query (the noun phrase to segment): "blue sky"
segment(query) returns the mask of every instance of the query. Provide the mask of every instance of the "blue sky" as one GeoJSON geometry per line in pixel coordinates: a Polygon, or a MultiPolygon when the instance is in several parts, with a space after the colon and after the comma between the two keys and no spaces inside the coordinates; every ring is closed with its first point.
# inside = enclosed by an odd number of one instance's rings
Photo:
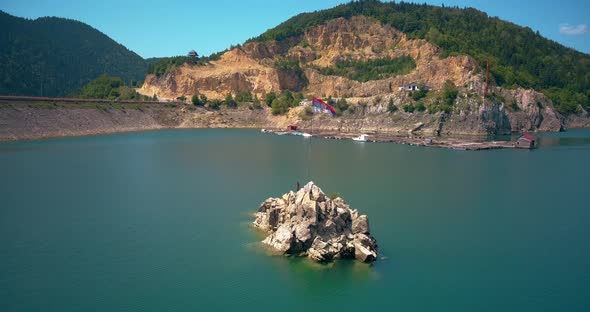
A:
{"type": "MultiPolygon", "coordinates": [[[[0,9],[16,16],[31,18],[43,16],[57,16],[79,20],[92,26],[144,57],[183,55],[190,49],[196,49],[202,56],[225,49],[230,45],[244,42],[248,38],[253,37],[299,13],[328,8],[349,1],[337,0],[239,0],[190,1],[172,0],[163,1],[143,0],[106,0],[92,1],[40,0],[0,0],[0,9]]],[[[565,45],[590,54],[590,0],[562,0],[558,1],[536,0],[509,1],[505,0],[420,0],[429,4],[477,8],[489,14],[539,31],[542,35],[565,45]]]]}

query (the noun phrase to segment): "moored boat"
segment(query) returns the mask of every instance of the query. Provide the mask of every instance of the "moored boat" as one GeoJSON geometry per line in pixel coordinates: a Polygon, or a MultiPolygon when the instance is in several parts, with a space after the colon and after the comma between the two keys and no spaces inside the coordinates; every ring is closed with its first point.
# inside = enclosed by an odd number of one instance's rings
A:
{"type": "Polygon", "coordinates": [[[366,142],[368,137],[368,135],[364,134],[362,134],[357,137],[355,137],[351,140],[362,142],[366,142]]]}

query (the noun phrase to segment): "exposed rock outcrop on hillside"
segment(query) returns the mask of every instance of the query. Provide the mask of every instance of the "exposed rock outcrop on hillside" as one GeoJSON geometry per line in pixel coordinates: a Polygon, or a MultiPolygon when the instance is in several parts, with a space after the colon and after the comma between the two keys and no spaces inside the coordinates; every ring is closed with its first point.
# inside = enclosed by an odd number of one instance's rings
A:
{"type": "Polygon", "coordinates": [[[389,26],[383,25],[370,17],[356,16],[349,19],[339,18],[328,21],[323,25],[310,28],[301,36],[278,42],[251,42],[227,52],[218,60],[206,65],[197,66],[186,64],[164,76],[148,75],[139,92],[150,96],[155,94],[161,97],[174,99],[179,96],[189,96],[200,93],[214,99],[223,99],[228,93],[251,92],[259,97],[270,92],[280,92],[286,89],[293,89],[293,85],[300,87],[302,82],[284,78],[285,74],[274,66],[276,58],[280,58],[299,61],[305,71],[306,93],[322,96],[335,96],[348,95],[361,97],[390,94],[396,91],[398,87],[411,82],[419,82],[437,90],[449,79],[457,85],[475,88],[480,87],[482,79],[478,65],[471,57],[465,56],[441,57],[439,48],[424,40],[408,39],[405,34],[389,26]],[[333,66],[339,60],[366,60],[410,56],[416,61],[416,69],[407,75],[362,83],[342,77],[323,75],[313,68],[333,66]]]}
{"type": "Polygon", "coordinates": [[[377,242],[371,235],[367,215],[360,215],[357,210],[350,209],[342,198],[329,199],[321,189],[312,182],[310,182],[297,192],[292,191],[279,198],[270,198],[263,202],[255,216],[254,226],[270,233],[262,242],[269,247],[283,254],[296,255],[306,255],[311,259],[318,262],[326,262],[338,259],[353,258],[363,262],[371,262],[377,259],[377,242]]]}
{"type": "Polygon", "coordinates": [[[236,48],[223,54],[219,60],[207,65],[194,66],[186,64],[174,70],[169,74],[159,77],[152,75],[147,76],[143,85],[138,91],[143,94],[156,95],[160,98],[176,99],[178,96],[185,95],[189,97],[195,94],[203,94],[212,99],[223,99],[228,93],[251,92],[258,95],[266,94],[274,90],[280,90],[279,76],[276,70],[271,66],[263,65],[241,49],[236,48]]]}
{"type": "MultiPolygon", "coordinates": [[[[551,101],[539,92],[524,89],[506,90],[490,83],[491,96],[483,97],[483,91],[486,79],[479,64],[471,56],[454,56],[444,57],[438,47],[424,40],[409,38],[403,33],[370,17],[355,16],[348,19],[338,18],[308,29],[303,34],[280,41],[251,42],[227,52],[218,60],[206,65],[195,66],[186,64],[161,77],[149,75],[139,92],[147,95],[173,99],[179,96],[189,97],[195,94],[203,94],[212,99],[222,99],[229,93],[249,92],[261,99],[265,94],[287,90],[302,91],[306,96],[329,97],[346,97],[353,108],[342,116],[314,124],[318,129],[334,131],[408,133],[417,122],[425,125],[414,134],[435,135],[483,135],[506,134],[515,132],[558,131],[564,128],[565,119],[556,112],[551,101]],[[386,58],[396,58],[409,55],[416,63],[415,69],[406,74],[363,82],[352,80],[342,76],[324,75],[318,68],[333,66],[340,60],[358,60],[363,61],[386,58]],[[429,96],[421,101],[426,105],[426,111],[404,112],[404,106],[418,104],[406,92],[398,89],[412,82],[420,83],[430,88],[429,96]],[[442,89],[446,82],[453,82],[460,94],[450,110],[441,113],[442,89]],[[299,71],[275,65],[279,60],[299,63],[299,71]],[[395,106],[392,112],[388,107],[390,98],[395,106]],[[429,109],[435,106],[439,109],[429,109]]],[[[269,127],[281,128],[288,124],[306,125],[311,123],[299,117],[299,109],[283,117],[268,116],[269,127]]],[[[584,124],[578,120],[574,124],[584,124]]]]}
{"type": "Polygon", "coordinates": [[[507,106],[510,111],[509,116],[511,128],[520,132],[531,131],[559,131],[563,129],[563,118],[555,111],[551,102],[545,95],[536,91],[519,88],[514,90],[507,90],[499,89],[500,95],[501,93],[507,106]]]}

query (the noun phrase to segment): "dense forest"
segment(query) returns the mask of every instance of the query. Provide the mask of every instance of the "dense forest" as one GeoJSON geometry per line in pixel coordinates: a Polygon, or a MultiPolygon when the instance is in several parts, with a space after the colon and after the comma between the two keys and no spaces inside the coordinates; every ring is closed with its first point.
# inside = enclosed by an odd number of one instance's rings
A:
{"type": "Polygon", "coordinates": [[[425,39],[441,47],[446,55],[465,54],[473,56],[481,63],[490,62],[491,71],[498,85],[511,88],[519,86],[540,90],[551,98],[561,113],[578,113],[581,104],[585,109],[590,109],[590,55],[579,52],[542,37],[538,32],[495,18],[475,9],[469,8],[464,9],[432,6],[423,4],[389,2],[385,3],[375,0],[361,0],[337,6],[331,9],[298,15],[255,38],[249,41],[283,40],[290,37],[301,35],[307,28],[318,25],[335,18],[362,15],[369,16],[403,31],[411,38],[425,39]]]}
{"type": "Polygon", "coordinates": [[[87,83],[105,73],[114,76],[121,77],[125,83],[131,85],[143,79],[149,62],[97,30],[81,22],[62,18],[48,17],[31,20],[12,16],[0,10],[0,94],[48,96],[71,96],[87,83]]]}
{"type": "Polygon", "coordinates": [[[388,58],[365,61],[347,60],[338,61],[333,67],[320,67],[316,68],[324,75],[334,75],[346,77],[353,80],[364,82],[372,80],[384,79],[398,75],[403,75],[408,73],[415,69],[416,65],[415,61],[409,56],[402,57],[390,59],[388,58]]]}
{"type": "Polygon", "coordinates": [[[153,74],[159,77],[168,73],[176,68],[181,66],[185,63],[189,63],[195,65],[206,65],[208,62],[218,60],[228,49],[215,53],[205,57],[198,57],[178,56],[168,57],[149,59],[150,63],[148,67],[147,74],[153,74]]]}
{"type": "Polygon", "coordinates": [[[108,76],[107,74],[103,74],[82,87],[80,91],[74,95],[79,98],[98,99],[125,100],[151,100],[151,99],[136,92],[134,88],[126,85],[121,78],[108,76]]]}

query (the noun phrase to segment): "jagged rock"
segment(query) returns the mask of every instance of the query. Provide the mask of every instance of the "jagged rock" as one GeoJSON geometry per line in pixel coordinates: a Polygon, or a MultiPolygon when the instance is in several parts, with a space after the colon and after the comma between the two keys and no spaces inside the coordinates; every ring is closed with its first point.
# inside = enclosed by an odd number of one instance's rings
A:
{"type": "Polygon", "coordinates": [[[368,217],[349,207],[342,198],[331,199],[326,196],[321,189],[311,181],[296,193],[292,191],[285,194],[280,198],[269,198],[263,202],[255,215],[254,226],[270,233],[262,242],[280,253],[292,255],[306,255],[311,259],[318,262],[326,262],[338,259],[354,258],[363,262],[371,262],[376,260],[377,254],[377,243],[370,233],[368,217]]]}
{"type": "Polygon", "coordinates": [[[368,219],[366,215],[362,215],[360,216],[359,216],[355,219],[353,218],[352,230],[354,234],[360,233],[365,234],[365,233],[369,233],[369,226],[368,219]]]}
{"type": "Polygon", "coordinates": [[[509,120],[511,132],[555,131],[559,131],[563,130],[563,123],[561,115],[556,112],[550,99],[540,92],[534,90],[519,88],[511,90],[498,88],[497,91],[502,97],[508,108],[507,113],[509,120]]]}
{"type": "Polygon", "coordinates": [[[376,253],[372,250],[371,246],[372,246],[376,243],[374,239],[370,236],[365,234],[356,234],[353,241],[354,245],[355,258],[361,261],[366,262],[370,262],[376,260],[376,253]]]}

